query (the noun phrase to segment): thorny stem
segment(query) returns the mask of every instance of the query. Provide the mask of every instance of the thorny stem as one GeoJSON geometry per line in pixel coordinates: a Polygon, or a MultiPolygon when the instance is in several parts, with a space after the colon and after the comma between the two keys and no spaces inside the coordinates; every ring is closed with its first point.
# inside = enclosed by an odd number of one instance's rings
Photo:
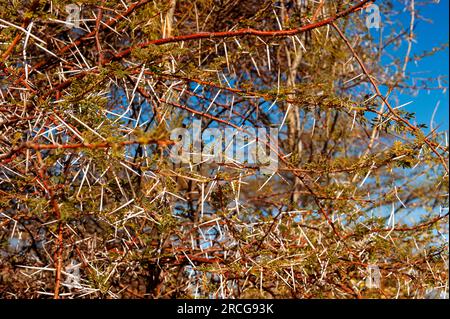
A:
{"type": "MultiPolygon", "coordinates": [[[[360,66],[362,70],[373,87],[377,95],[387,107],[397,121],[402,123],[406,125],[408,129],[414,133],[418,133],[421,131],[418,127],[413,125],[409,121],[402,117],[398,115],[396,111],[391,105],[387,98],[382,94],[378,86],[373,78],[367,69],[363,61],[356,52],[347,38],[334,22],[330,23],[338,33],[345,43],[357,61],[360,66]]],[[[440,160],[448,175],[449,171],[446,161],[442,156],[437,150],[437,148],[443,149],[443,147],[434,143],[427,138],[424,138],[424,141],[437,156],[440,160]]]]}

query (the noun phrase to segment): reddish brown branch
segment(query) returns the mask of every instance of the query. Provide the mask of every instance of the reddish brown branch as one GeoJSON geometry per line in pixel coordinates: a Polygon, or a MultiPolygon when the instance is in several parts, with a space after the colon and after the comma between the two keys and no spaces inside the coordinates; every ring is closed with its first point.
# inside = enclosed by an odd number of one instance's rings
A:
{"type": "MultiPolygon", "coordinates": [[[[19,32],[3,54],[2,53],[0,61],[4,62],[5,61],[6,61],[11,53],[22,38],[23,34],[19,32]]],[[[39,4],[39,0],[34,0],[31,4],[30,9],[28,13],[33,13],[37,8],[39,4]]],[[[29,24],[31,20],[31,18],[29,17],[25,17],[21,26],[22,28],[26,28],[29,24]]]]}
{"type": "Polygon", "coordinates": [[[77,149],[81,148],[96,149],[105,149],[114,147],[130,145],[137,144],[145,145],[150,144],[155,144],[161,147],[165,147],[173,144],[176,142],[169,140],[161,140],[151,139],[147,140],[143,139],[143,140],[135,141],[107,142],[109,141],[98,143],[85,143],[63,144],[42,144],[30,142],[26,142],[17,147],[12,149],[9,153],[0,155],[0,159],[8,159],[18,153],[22,151],[27,149],[42,150],[65,149],[77,149]]]}
{"type": "MultiPolygon", "coordinates": [[[[95,34],[96,44],[99,56],[98,61],[99,66],[101,66],[103,63],[103,54],[100,41],[100,33],[99,35],[101,23],[103,16],[103,9],[99,7],[96,22],[95,34]]],[[[106,1],[102,0],[102,4],[104,4],[104,2],[106,1]]]]}
{"type": "Polygon", "coordinates": [[[226,38],[250,35],[262,37],[282,37],[293,36],[317,28],[330,24],[339,19],[359,10],[370,2],[375,2],[375,0],[364,0],[346,10],[342,11],[331,17],[318,22],[294,29],[282,30],[271,30],[267,31],[251,29],[244,29],[233,31],[211,32],[202,32],[185,35],[157,39],[142,43],[124,50],[116,54],[115,59],[120,59],[130,54],[133,49],[147,47],[151,45],[158,45],[203,39],[226,38]]]}
{"type": "Polygon", "coordinates": [[[63,226],[61,218],[61,213],[57,202],[55,196],[53,188],[50,184],[46,175],[46,170],[40,152],[36,152],[36,154],[40,167],[36,167],[40,179],[45,190],[48,194],[51,206],[55,217],[58,221],[58,226],[57,249],[55,255],[54,262],[56,271],[54,293],[54,299],[59,299],[60,297],[59,293],[61,281],[62,262],[63,256],[63,226]]]}
{"type": "MultiPolygon", "coordinates": [[[[103,62],[104,65],[109,63],[115,60],[119,60],[129,55],[135,48],[144,48],[151,45],[161,45],[169,43],[174,43],[178,42],[195,40],[207,38],[226,38],[240,36],[251,35],[263,37],[281,37],[292,36],[317,28],[330,24],[337,20],[361,9],[365,5],[370,2],[374,2],[374,0],[364,0],[346,10],[342,11],[331,17],[321,21],[304,26],[299,28],[286,30],[280,30],[264,31],[252,29],[245,29],[234,31],[212,32],[203,32],[186,35],[158,39],[139,44],[125,49],[118,53],[111,59],[105,59],[103,62]]],[[[75,78],[83,78],[88,72],[82,72],[58,85],[53,89],[42,95],[44,99],[46,98],[56,91],[60,91],[68,87],[75,78]]],[[[91,32],[91,36],[95,36],[95,30],[91,32]]],[[[37,64],[33,69],[39,68],[41,65],[37,64]]],[[[64,50],[64,48],[59,51],[60,55],[64,50]]]]}

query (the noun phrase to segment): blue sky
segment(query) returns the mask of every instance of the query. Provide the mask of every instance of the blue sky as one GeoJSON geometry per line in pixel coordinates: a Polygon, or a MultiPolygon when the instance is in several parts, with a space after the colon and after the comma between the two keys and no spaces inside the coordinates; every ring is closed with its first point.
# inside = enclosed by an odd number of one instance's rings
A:
{"type": "MultiPolygon", "coordinates": [[[[415,31],[416,38],[412,48],[412,55],[416,54],[418,55],[433,48],[449,41],[449,0],[442,0],[438,4],[428,4],[422,7],[418,6],[421,16],[434,21],[432,23],[420,20],[417,23],[415,31]]],[[[441,101],[434,118],[435,127],[440,125],[440,131],[449,129],[449,95],[448,91],[444,93],[440,90],[434,91],[429,91],[421,90],[417,96],[410,96],[402,95],[400,103],[413,102],[404,108],[407,110],[416,113],[417,122],[429,125],[436,104],[441,101]]],[[[447,80],[449,72],[449,51],[447,47],[446,49],[422,60],[417,63],[411,62],[408,66],[407,72],[417,72],[417,76],[424,77],[436,77],[440,75],[445,75],[447,80]]],[[[405,26],[409,26],[410,18],[409,12],[406,12],[399,17],[405,26]]],[[[397,55],[403,58],[407,48],[403,47],[397,51],[397,55]]],[[[436,82],[431,85],[436,87],[436,82]]],[[[448,83],[444,85],[448,87],[448,83]]]]}
{"type": "MultiPolygon", "coordinates": [[[[410,58],[424,53],[449,42],[449,0],[440,0],[439,3],[429,3],[424,6],[417,6],[420,16],[428,20],[416,19],[415,37],[410,58]]],[[[434,117],[434,128],[438,127],[438,131],[449,131],[449,92],[440,90],[419,90],[416,95],[398,94],[399,101],[399,105],[409,102],[413,102],[403,107],[404,110],[416,113],[416,122],[425,124],[429,127],[433,112],[438,102],[440,101],[439,106],[434,117]]],[[[446,48],[430,56],[416,62],[412,61],[408,64],[407,73],[414,77],[427,78],[436,78],[443,75],[448,82],[449,68],[449,50],[446,48]]],[[[395,17],[399,19],[404,28],[408,29],[410,24],[410,12],[400,5],[396,0],[394,9],[402,13],[395,17]]],[[[389,53],[403,62],[406,52],[407,46],[403,45],[395,50],[391,46],[389,53]]],[[[430,213],[420,209],[416,209],[414,214],[409,214],[408,218],[416,219],[422,214],[428,215],[430,213]]],[[[383,16],[382,18],[382,27],[391,28],[398,28],[398,25],[387,25],[383,26],[383,16]]],[[[383,214],[388,214],[390,211],[390,207],[382,207],[383,214]]],[[[431,82],[430,87],[437,87],[437,82],[431,82]]],[[[448,87],[449,83],[442,83],[442,86],[448,87]]],[[[418,4],[425,1],[417,0],[414,2],[418,4]]],[[[393,105],[397,105],[394,101],[392,98],[393,105]]],[[[408,223],[408,219],[402,221],[408,223]]],[[[371,30],[372,35],[376,34],[371,30]]],[[[424,131],[429,132],[429,128],[424,131]]],[[[405,174],[409,174],[406,169],[405,174]]],[[[439,208],[435,212],[439,213],[439,208]]],[[[384,35],[389,32],[383,32],[384,35]]],[[[401,218],[398,215],[397,220],[401,218]]],[[[412,81],[408,84],[413,84],[412,81]]]]}

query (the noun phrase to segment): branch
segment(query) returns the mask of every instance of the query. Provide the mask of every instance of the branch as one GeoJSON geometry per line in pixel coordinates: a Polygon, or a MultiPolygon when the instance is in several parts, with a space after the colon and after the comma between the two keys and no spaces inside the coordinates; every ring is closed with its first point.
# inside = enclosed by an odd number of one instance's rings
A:
{"type": "Polygon", "coordinates": [[[292,36],[317,28],[330,24],[339,19],[359,10],[370,2],[375,2],[375,0],[364,0],[346,10],[345,10],[338,13],[330,18],[298,28],[285,30],[272,30],[266,31],[251,29],[244,29],[233,31],[211,32],[202,32],[153,40],[136,45],[138,46],[131,47],[120,52],[115,55],[115,59],[120,59],[130,54],[133,49],[147,47],[151,45],[158,45],[202,39],[223,38],[250,35],[262,37],[281,37],[292,36]]]}
{"type": "MultiPolygon", "coordinates": [[[[364,63],[352,46],[350,42],[344,34],[333,21],[331,24],[345,43],[360,66],[363,72],[366,76],[373,87],[376,94],[382,101],[385,104],[395,120],[404,124],[411,132],[416,133],[420,132],[422,130],[412,124],[407,120],[398,115],[395,109],[391,105],[388,100],[381,92],[378,86],[375,82],[371,75],[368,71],[364,63]]],[[[440,160],[447,174],[449,173],[449,170],[445,160],[442,156],[437,150],[437,148],[443,149],[442,147],[436,144],[425,137],[423,141],[428,145],[432,152],[436,154],[440,160]]]]}
{"type": "MultiPolygon", "coordinates": [[[[359,10],[367,4],[376,0],[364,0],[346,10],[342,11],[331,17],[321,21],[304,26],[299,28],[286,30],[264,31],[252,29],[245,29],[234,31],[212,32],[202,32],[186,35],[158,39],[146,42],[127,48],[116,54],[113,58],[103,60],[103,66],[115,60],[119,60],[131,54],[132,51],[137,48],[144,48],[153,45],[160,45],[185,41],[196,40],[206,38],[225,38],[248,35],[252,35],[262,37],[282,37],[291,36],[330,24],[339,19],[359,10]]],[[[42,98],[46,98],[56,91],[61,91],[70,85],[75,78],[83,78],[88,72],[82,72],[68,79],[46,93],[42,95],[42,98]]],[[[39,64],[31,69],[30,73],[41,66],[39,64]]],[[[95,31],[91,31],[93,37],[95,35],[95,31]]],[[[64,49],[64,48],[59,51],[60,54],[64,49]]]]}
{"type": "Polygon", "coordinates": [[[162,140],[151,139],[147,140],[125,141],[113,143],[113,142],[89,143],[62,144],[41,144],[30,142],[26,142],[11,150],[9,153],[0,155],[0,159],[7,159],[20,152],[26,149],[43,150],[66,149],[77,149],[81,148],[96,149],[106,149],[114,147],[138,144],[142,145],[157,144],[158,146],[165,147],[174,144],[175,142],[171,140],[162,140]]]}

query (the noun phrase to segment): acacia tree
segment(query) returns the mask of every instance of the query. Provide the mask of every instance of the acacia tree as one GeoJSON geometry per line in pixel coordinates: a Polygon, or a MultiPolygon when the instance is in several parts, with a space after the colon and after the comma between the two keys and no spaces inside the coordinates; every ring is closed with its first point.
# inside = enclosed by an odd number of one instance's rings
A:
{"type": "Polygon", "coordinates": [[[391,2],[377,3],[382,13],[383,36],[368,30],[366,20],[371,1],[268,1],[241,0],[151,1],[81,0],[74,4],[66,0],[32,1],[2,0],[1,26],[0,130],[0,296],[6,298],[26,297],[87,298],[422,298],[432,289],[448,290],[448,146],[446,133],[415,123],[412,115],[400,107],[398,95],[434,88],[445,90],[445,79],[422,81],[408,73],[408,63],[428,56],[412,56],[411,49],[420,8],[413,0],[401,2],[411,14],[411,25],[402,26],[391,2]],[[170,133],[175,128],[192,128],[194,120],[200,120],[202,127],[244,131],[246,127],[278,127],[278,170],[268,173],[247,161],[174,163],[169,156],[175,140],[170,133]],[[366,284],[373,270],[380,276],[380,285],[366,284]],[[406,48],[404,59],[394,54],[395,48],[406,48]]]}

